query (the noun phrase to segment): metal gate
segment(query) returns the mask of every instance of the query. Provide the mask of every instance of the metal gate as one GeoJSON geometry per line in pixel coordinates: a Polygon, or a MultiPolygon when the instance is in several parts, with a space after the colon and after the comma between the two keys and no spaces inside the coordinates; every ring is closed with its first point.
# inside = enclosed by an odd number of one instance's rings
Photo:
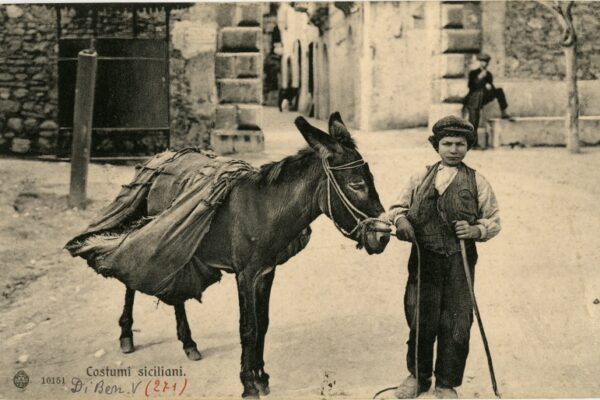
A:
{"type": "MultiPolygon", "coordinates": [[[[131,156],[152,154],[166,149],[169,144],[169,77],[168,46],[164,40],[142,39],[99,38],[94,42],[98,56],[98,64],[94,108],[91,155],[97,157],[131,156]]],[[[71,137],[78,52],[89,47],[90,39],[59,39],[58,73],[59,77],[59,152],[64,155],[70,154],[71,137]]]]}

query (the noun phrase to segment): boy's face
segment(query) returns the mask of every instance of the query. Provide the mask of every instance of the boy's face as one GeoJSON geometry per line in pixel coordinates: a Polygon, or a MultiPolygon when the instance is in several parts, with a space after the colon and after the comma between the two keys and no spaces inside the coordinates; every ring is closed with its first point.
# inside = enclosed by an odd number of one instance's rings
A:
{"type": "Polygon", "coordinates": [[[446,166],[456,166],[463,160],[466,155],[468,149],[466,137],[456,137],[448,136],[443,138],[439,141],[438,152],[441,158],[442,164],[446,166]]]}
{"type": "Polygon", "coordinates": [[[489,63],[487,62],[489,61],[481,60],[480,61],[480,68],[482,69],[486,69],[489,63]]]}

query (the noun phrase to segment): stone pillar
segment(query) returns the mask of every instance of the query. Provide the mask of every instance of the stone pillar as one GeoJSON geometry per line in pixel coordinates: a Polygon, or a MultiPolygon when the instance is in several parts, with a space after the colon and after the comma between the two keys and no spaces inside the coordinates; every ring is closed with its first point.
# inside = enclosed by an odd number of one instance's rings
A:
{"type": "Polygon", "coordinates": [[[213,149],[219,154],[227,154],[241,152],[256,152],[264,150],[264,137],[261,129],[262,123],[262,73],[263,69],[262,50],[262,6],[258,3],[244,3],[235,5],[233,26],[224,26],[220,28],[215,65],[215,73],[218,101],[216,112],[215,128],[211,133],[210,142],[213,149]]]}
{"type": "Polygon", "coordinates": [[[432,89],[432,99],[429,112],[429,129],[438,120],[444,116],[451,115],[461,116],[462,106],[462,101],[468,90],[466,78],[470,62],[470,56],[481,51],[481,14],[479,2],[470,2],[440,1],[439,38],[436,51],[434,51],[434,73],[432,89]]]}

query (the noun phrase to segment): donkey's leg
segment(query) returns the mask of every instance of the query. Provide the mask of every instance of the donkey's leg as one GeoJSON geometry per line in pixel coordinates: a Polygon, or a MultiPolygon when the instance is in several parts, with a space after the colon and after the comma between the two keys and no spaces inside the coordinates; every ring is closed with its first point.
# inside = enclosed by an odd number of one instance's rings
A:
{"type": "Polygon", "coordinates": [[[119,320],[119,324],[121,328],[120,343],[120,348],[123,353],[130,353],[135,350],[133,342],[133,334],[132,330],[133,320],[133,314],[132,316],[134,302],[135,290],[128,287],[126,287],[125,301],[122,314],[119,320]]]}
{"type": "Polygon", "coordinates": [[[255,386],[255,380],[256,378],[254,369],[256,364],[257,329],[256,299],[254,285],[256,274],[250,267],[235,275],[238,288],[240,314],[240,333],[242,349],[240,378],[244,388],[242,397],[250,397],[259,398],[259,392],[255,386]]]}
{"type": "Polygon", "coordinates": [[[269,305],[271,289],[275,273],[274,267],[273,270],[258,278],[255,289],[258,324],[258,336],[256,354],[256,362],[255,369],[256,379],[255,384],[261,395],[267,395],[270,393],[269,386],[269,376],[264,369],[264,351],[265,337],[268,329],[269,321],[269,305]]]}
{"type": "Polygon", "coordinates": [[[174,305],[175,311],[176,320],[177,328],[177,334],[178,338],[183,344],[183,348],[186,355],[190,360],[195,361],[202,359],[201,353],[197,350],[197,346],[191,336],[191,333],[187,319],[184,302],[174,305]]]}

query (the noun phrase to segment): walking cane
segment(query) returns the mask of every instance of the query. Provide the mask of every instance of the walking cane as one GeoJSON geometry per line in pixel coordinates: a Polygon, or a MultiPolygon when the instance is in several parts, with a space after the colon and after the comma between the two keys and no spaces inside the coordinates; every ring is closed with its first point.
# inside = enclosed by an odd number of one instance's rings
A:
{"type": "Polygon", "coordinates": [[[460,247],[465,274],[467,281],[475,315],[477,319],[479,329],[481,334],[488,363],[493,390],[497,398],[501,398],[500,394],[498,390],[493,365],[492,358],[488,343],[479,311],[476,300],[468,261],[466,251],[464,240],[460,239],[460,247]]]}

